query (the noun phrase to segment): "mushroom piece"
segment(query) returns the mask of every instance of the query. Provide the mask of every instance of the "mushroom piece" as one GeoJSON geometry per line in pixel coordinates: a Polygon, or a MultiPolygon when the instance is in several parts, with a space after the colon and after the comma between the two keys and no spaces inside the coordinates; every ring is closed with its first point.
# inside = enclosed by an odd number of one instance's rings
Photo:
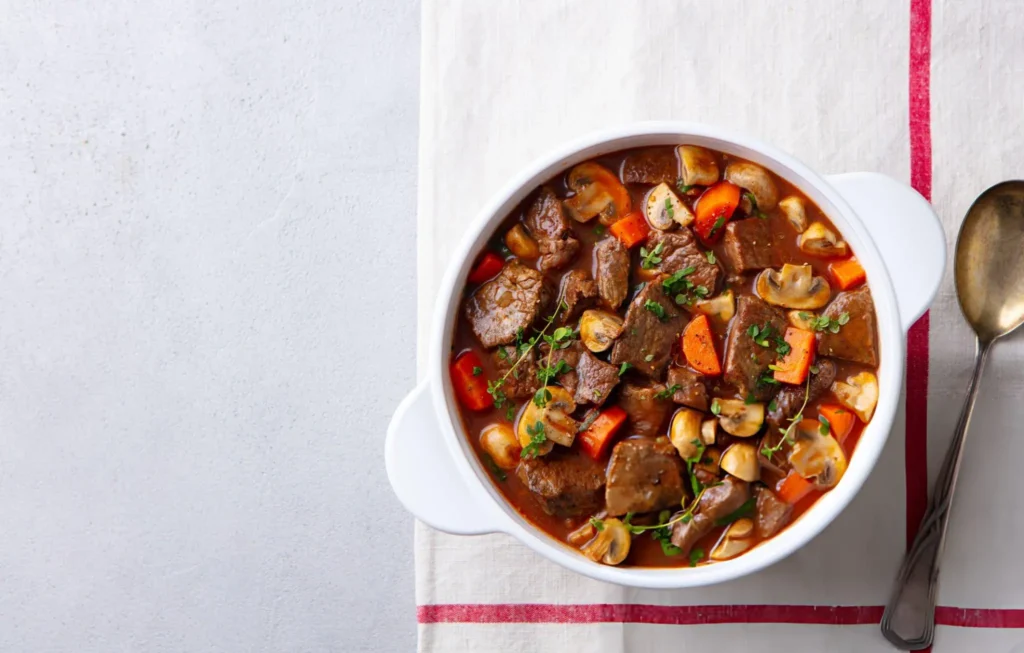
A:
{"type": "MultiPolygon", "coordinates": [[[[715,399],[719,408],[718,419],[721,426],[727,433],[739,437],[749,437],[754,435],[760,430],[764,420],[764,403],[753,403],[747,404],[744,400],[726,399],[715,399]]],[[[712,408],[714,413],[714,402],[712,408]]]]}
{"type": "Polygon", "coordinates": [[[506,470],[514,469],[519,462],[521,446],[511,426],[506,423],[496,423],[487,426],[480,432],[480,440],[481,446],[499,468],[506,470]]]}
{"type": "Polygon", "coordinates": [[[538,391],[534,399],[528,402],[518,424],[518,437],[520,444],[524,447],[528,446],[536,432],[542,431],[547,440],[537,448],[537,455],[543,455],[550,452],[552,442],[567,447],[571,446],[574,440],[578,423],[570,416],[577,407],[573,397],[564,387],[548,385],[538,391]],[[544,397],[543,406],[538,406],[536,397],[544,397]]]}
{"type": "Polygon", "coordinates": [[[821,257],[833,257],[846,256],[848,252],[847,244],[821,222],[813,222],[799,238],[798,243],[800,250],[810,255],[821,257]]]}
{"type": "Polygon", "coordinates": [[[714,444],[716,440],[717,430],[717,420],[713,419],[704,420],[701,426],[701,438],[704,444],[709,446],[714,444]]]}
{"type": "Polygon", "coordinates": [[[595,562],[600,562],[610,565],[619,565],[628,555],[632,539],[628,529],[619,519],[609,518],[598,522],[596,535],[581,548],[582,553],[595,562]]]}
{"type": "Polygon", "coordinates": [[[583,312],[579,323],[581,341],[591,352],[598,353],[607,350],[621,334],[623,330],[623,319],[616,314],[607,311],[591,309],[583,312]]]}
{"type": "Polygon", "coordinates": [[[716,157],[711,151],[699,146],[681,145],[676,149],[681,163],[683,185],[691,185],[710,186],[718,181],[720,173],[716,157]]]}
{"type": "Polygon", "coordinates": [[[726,530],[710,554],[711,561],[721,561],[731,559],[747,551],[753,543],[754,522],[749,518],[740,518],[731,524],[726,530]]]}
{"type": "Polygon", "coordinates": [[[779,201],[778,206],[794,230],[799,233],[803,233],[807,228],[807,222],[805,206],[803,200],[797,196],[788,196],[779,201]]]}
{"type": "Polygon", "coordinates": [[[574,546],[580,547],[594,538],[597,533],[594,523],[600,523],[608,514],[603,510],[596,514],[589,520],[568,534],[565,540],[574,546]]]}
{"type": "Polygon", "coordinates": [[[522,259],[526,259],[530,260],[538,258],[540,254],[538,243],[530,236],[525,227],[521,224],[516,224],[505,234],[505,244],[513,254],[522,259]]]}
{"type": "Polygon", "coordinates": [[[759,297],[769,303],[779,306],[795,309],[815,309],[823,307],[828,301],[831,295],[831,289],[828,282],[824,277],[814,276],[810,265],[798,265],[784,264],[780,270],[768,268],[759,274],[755,282],[755,289],[759,297]]]}
{"type": "Polygon", "coordinates": [[[846,383],[835,381],[831,389],[842,405],[854,412],[864,423],[869,422],[876,407],[879,395],[879,391],[877,379],[873,373],[865,371],[848,378],[846,383]]]}
{"type": "Polygon", "coordinates": [[[568,186],[576,193],[564,201],[564,205],[573,219],[579,222],[586,222],[597,216],[602,224],[609,225],[624,217],[632,208],[629,192],[613,172],[595,162],[586,162],[573,168],[568,175],[568,186]]]}
{"type": "Polygon", "coordinates": [[[691,211],[676,195],[667,183],[661,183],[648,192],[646,204],[646,216],[649,223],[655,228],[661,230],[667,230],[678,224],[686,227],[694,221],[694,215],[691,211]]]}
{"type": "Polygon", "coordinates": [[[702,456],[700,461],[694,465],[695,470],[701,470],[708,474],[718,477],[721,470],[721,460],[722,454],[717,448],[709,447],[702,456]]]}
{"type": "Polygon", "coordinates": [[[721,456],[720,465],[723,470],[735,477],[748,482],[753,482],[760,479],[760,466],[757,450],[755,446],[746,442],[736,442],[727,448],[721,456]]]}
{"type": "Polygon", "coordinates": [[[847,468],[847,460],[840,444],[831,435],[823,435],[819,429],[819,421],[806,419],[800,421],[794,430],[794,443],[788,455],[788,459],[794,471],[807,480],[813,480],[819,488],[833,488],[841,479],[847,468]]]}
{"type": "Polygon", "coordinates": [[[724,176],[726,180],[750,192],[756,202],[756,208],[762,211],[767,211],[776,207],[778,200],[778,194],[776,186],[769,172],[760,166],[749,162],[736,161],[729,164],[726,168],[724,176]]]}
{"type": "Polygon", "coordinates": [[[815,331],[815,321],[817,316],[813,313],[799,310],[792,310],[787,312],[787,318],[790,324],[795,327],[801,329],[811,331],[815,331]]]}
{"type": "Polygon", "coordinates": [[[669,432],[669,439],[684,460],[692,459],[698,456],[703,442],[701,435],[701,429],[702,413],[688,408],[680,408],[673,417],[669,432]]]}
{"type": "Polygon", "coordinates": [[[724,323],[730,321],[735,313],[735,298],[733,290],[729,289],[712,298],[696,301],[691,309],[695,312],[703,313],[724,323]]]}

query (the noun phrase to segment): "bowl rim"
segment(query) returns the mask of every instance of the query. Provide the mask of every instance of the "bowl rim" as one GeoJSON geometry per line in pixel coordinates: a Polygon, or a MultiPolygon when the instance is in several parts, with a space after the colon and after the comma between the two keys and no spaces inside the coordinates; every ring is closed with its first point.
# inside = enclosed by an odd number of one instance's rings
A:
{"type": "Polygon", "coordinates": [[[468,490],[485,498],[477,503],[492,512],[496,529],[517,538],[537,553],[566,568],[592,578],[625,586],[660,589],[687,588],[719,583],[748,575],[775,563],[806,545],[839,516],[863,485],[878,461],[896,416],[901,391],[906,342],[891,277],[870,232],[840,193],[823,177],[791,155],[736,130],[694,122],[660,121],[629,123],[592,132],[560,146],[533,161],[495,193],[469,225],[461,242],[453,253],[438,291],[432,322],[427,371],[434,410],[449,453],[468,490]],[[699,144],[761,164],[793,184],[817,204],[841,232],[865,269],[875,306],[879,348],[879,401],[871,421],[864,429],[843,479],[786,529],[734,559],[695,567],[614,567],[595,563],[525,519],[501,493],[469,445],[448,377],[448,355],[454,335],[454,325],[469,269],[500,223],[539,185],[576,164],[604,153],[659,144],[699,144]]]}

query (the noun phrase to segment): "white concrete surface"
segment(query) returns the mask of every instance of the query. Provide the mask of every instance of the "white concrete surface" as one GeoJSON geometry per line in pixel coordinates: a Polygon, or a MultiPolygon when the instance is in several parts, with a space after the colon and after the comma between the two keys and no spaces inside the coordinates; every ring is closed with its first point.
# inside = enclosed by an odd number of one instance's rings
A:
{"type": "Polygon", "coordinates": [[[46,0],[0,0],[0,651],[411,651],[415,644],[410,520],[388,490],[382,466],[382,438],[389,412],[414,381],[414,231],[419,9],[413,2],[370,0],[153,2],[46,0]]]}

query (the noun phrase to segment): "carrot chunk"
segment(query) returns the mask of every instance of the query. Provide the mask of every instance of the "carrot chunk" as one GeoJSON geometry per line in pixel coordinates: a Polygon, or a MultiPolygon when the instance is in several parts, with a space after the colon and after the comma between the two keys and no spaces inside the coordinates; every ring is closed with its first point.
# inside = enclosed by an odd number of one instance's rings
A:
{"type": "Polygon", "coordinates": [[[466,351],[458,356],[450,367],[450,374],[454,390],[459,401],[470,410],[481,411],[490,408],[494,402],[493,398],[487,391],[487,381],[482,372],[482,364],[476,353],[472,351],[466,351]]]}
{"type": "Polygon", "coordinates": [[[709,376],[718,376],[723,372],[715,349],[713,337],[707,314],[700,314],[690,322],[684,330],[682,337],[682,348],[688,364],[697,371],[709,376]]]}
{"type": "Polygon", "coordinates": [[[847,438],[852,431],[855,421],[855,416],[853,412],[842,406],[835,404],[820,405],[818,411],[820,416],[824,417],[827,422],[834,438],[841,443],[847,438]]]}
{"type": "Polygon", "coordinates": [[[866,279],[866,273],[855,257],[853,257],[843,260],[831,262],[828,267],[830,275],[837,286],[842,290],[847,290],[863,283],[866,279]]]}
{"type": "Polygon", "coordinates": [[[500,272],[505,262],[495,253],[488,251],[482,255],[479,261],[469,274],[468,279],[469,283],[479,284],[492,278],[500,272]]]}
{"type": "Polygon", "coordinates": [[[643,241],[647,238],[650,228],[643,214],[634,210],[618,221],[611,225],[610,232],[624,244],[628,249],[643,241]]]}
{"type": "Polygon", "coordinates": [[[809,494],[814,488],[812,484],[794,471],[791,471],[788,476],[781,481],[777,486],[776,491],[780,498],[790,504],[793,505],[809,494]]]}
{"type": "Polygon", "coordinates": [[[624,423],[627,417],[625,410],[618,406],[613,406],[601,412],[588,429],[580,433],[577,439],[580,441],[582,449],[594,460],[600,460],[606,452],[615,435],[624,423]]]}
{"type": "Polygon", "coordinates": [[[802,384],[806,380],[815,352],[816,339],[814,332],[794,327],[788,327],[785,334],[785,341],[790,347],[789,351],[774,368],[774,377],[776,381],[793,384],[802,384]]]}
{"type": "Polygon", "coordinates": [[[727,181],[720,181],[705,190],[696,203],[694,229],[705,244],[711,244],[717,241],[724,231],[724,226],[731,218],[740,201],[741,192],[739,187],[727,181]]]}

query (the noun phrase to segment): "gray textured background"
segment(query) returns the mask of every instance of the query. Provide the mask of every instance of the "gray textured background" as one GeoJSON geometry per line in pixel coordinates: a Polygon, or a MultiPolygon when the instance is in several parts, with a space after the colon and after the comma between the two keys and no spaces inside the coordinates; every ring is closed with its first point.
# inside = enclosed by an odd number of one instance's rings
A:
{"type": "Polygon", "coordinates": [[[415,648],[410,520],[392,497],[383,475],[382,444],[386,418],[413,381],[418,5],[399,1],[86,3],[69,0],[0,0],[0,525],[0,651],[401,651],[415,648]]]}

